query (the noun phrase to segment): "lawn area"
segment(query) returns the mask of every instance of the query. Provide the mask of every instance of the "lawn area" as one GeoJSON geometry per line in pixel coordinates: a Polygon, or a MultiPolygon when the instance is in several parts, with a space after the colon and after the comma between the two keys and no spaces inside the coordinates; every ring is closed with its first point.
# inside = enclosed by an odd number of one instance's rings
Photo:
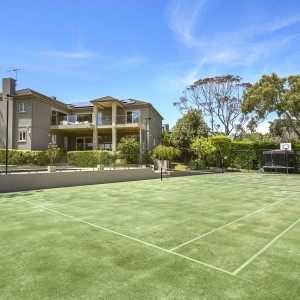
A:
{"type": "Polygon", "coordinates": [[[90,299],[300,299],[300,175],[242,174],[213,174],[129,182],[0,194],[0,230],[1,236],[0,259],[0,299],[90,299]]]}

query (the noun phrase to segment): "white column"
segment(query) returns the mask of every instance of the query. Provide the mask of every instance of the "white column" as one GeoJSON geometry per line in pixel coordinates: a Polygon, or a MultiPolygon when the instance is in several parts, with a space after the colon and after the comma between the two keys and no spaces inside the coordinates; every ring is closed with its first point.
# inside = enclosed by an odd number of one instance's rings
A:
{"type": "Polygon", "coordinates": [[[116,127],[116,119],[117,109],[116,102],[113,102],[112,105],[112,151],[116,151],[117,138],[116,127]]]}
{"type": "Polygon", "coordinates": [[[93,150],[97,150],[98,144],[98,129],[97,127],[98,123],[97,125],[98,113],[98,107],[96,103],[93,103],[93,126],[94,124],[93,133],[93,150]]]}

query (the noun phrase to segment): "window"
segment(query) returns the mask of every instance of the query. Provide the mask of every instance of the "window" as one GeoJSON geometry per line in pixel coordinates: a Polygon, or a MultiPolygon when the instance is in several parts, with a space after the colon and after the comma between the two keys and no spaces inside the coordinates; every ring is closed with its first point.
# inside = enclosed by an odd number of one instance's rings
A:
{"type": "Polygon", "coordinates": [[[52,143],[56,144],[56,139],[57,141],[56,137],[58,137],[56,135],[52,135],[52,139],[51,137],[52,143]]]}
{"type": "Polygon", "coordinates": [[[97,125],[102,125],[102,114],[100,113],[98,113],[97,118],[97,125]]]}
{"type": "Polygon", "coordinates": [[[76,140],[76,149],[79,150],[92,150],[93,148],[93,144],[92,137],[77,137],[76,140]]]}
{"type": "Polygon", "coordinates": [[[156,147],[156,137],[154,137],[153,140],[153,146],[156,147]]]}
{"type": "Polygon", "coordinates": [[[26,142],[26,130],[19,130],[18,135],[18,142],[26,142]]]}
{"type": "Polygon", "coordinates": [[[138,111],[127,111],[126,114],[126,122],[129,123],[139,123],[140,112],[138,111]]]}
{"type": "Polygon", "coordinates": [[[26,103],[22,102],[18,104],[18,111],[19,113],[23,113],[27,111],[26,110],[25,104],[26,103]]]}

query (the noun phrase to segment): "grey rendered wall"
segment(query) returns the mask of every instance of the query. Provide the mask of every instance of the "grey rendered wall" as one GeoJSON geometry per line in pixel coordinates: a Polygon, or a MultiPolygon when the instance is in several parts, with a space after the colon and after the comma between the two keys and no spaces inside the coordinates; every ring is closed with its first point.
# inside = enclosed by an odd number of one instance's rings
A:
{"type": "Polygon", "coordinates": [[[32,150],[46,150],[48,146],[48,143],[51,142],[51,138],[49,130],[50,123],[51,117],[51,108],[50,104],[44,102],[37,99],[32,100],[34,101],[32,107],[33,116],[32,123],[32,150]]]}
{"type": "Polygon", "coordinates": [[[25,150],[31,150],[32,124],[32,98],[19,98],[14,100],[14,120],[13,133],[14,131],[13,140],[13,147],[14,149],[25,150]],[[25,130],[26,132],[26,142],[20,142],[18,141],[19,137],[19,130],[25,130]],[[18,107],[19,103],[25,103],[25,112],[20,112],[18,111],[18,107]]]}
{"type": "Polygon", "coordinates": [[[149,149],[151,149],[157,146],[161,142],[162,126],[162,119],[154,110],[150,110],[150,117],[151,117],[149,129],[150,134],[149,143],[149,149]],[[156,139],[156,143],[154,146],[154,137],[156,139]]]}
{"type": "Polygon", "coordinates": [[[144,169],[120,170],[90,171],[65,172],[47,173],[15,174],[0,175],[0,192],[12,192],[43,189],[74,186],[98,184],[142,180],[158,178],[160,174],[155,174],[150,168],[144,169]]]}

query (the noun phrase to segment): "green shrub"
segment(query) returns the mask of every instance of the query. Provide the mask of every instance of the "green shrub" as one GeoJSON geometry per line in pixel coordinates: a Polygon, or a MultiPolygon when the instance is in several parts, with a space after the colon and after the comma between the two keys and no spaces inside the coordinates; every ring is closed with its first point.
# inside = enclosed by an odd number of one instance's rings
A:
{"type": "Polygon", "coordinates": [[[205,160],[204,160],[200,158],[196,158],[198,159],[191,160],[189,164],[188,165],[189,169],[192,170],[202,170],[206,168],[206,164],[205,160]]]}
{"type": "Polygon", "coordinates": [[[191,145],[191,148],[196,155],[197,155],[197,159],[191,161],[190,164],[192,166],[195,166],[191,168],[193,169],[203,169],[207,167],[213,163],[211,162],[215,160],[215,158],[216,148],[212,142],[212,141],[213,140],[202,137],[198,137],[194,139],[191,145]]]}
{"type": "Polygon", "coordinates": [[[223,164],[225,167],[229,166],[229,158],[231,153],[232,141],[229,136],[220,135],[222,136],[213,136],[210,138],[212,143],[215,147],[216,148],[215,155],[215,156],[219,163],[216,164],[221,165],[223,164]],[[226,159],[222,160],[225,155],[228,159],[226,159]],[[223,163],[220,162],[223,161],[223,163]]]}
{"type": "Polygon", "coordinates": [[[175,157],[180,155],[180,150],[176,148],[162,145],[158,145],[153,151],[153,155],[151,156],[155,159],[162,160],[167,160],[171,163],[172,161],[175,157]]]}
{"type": "Polygon", "coordinates": [[[67,154],[68,159],[68,163],[71,165],[85,167],[93,167],[97,165],[98,164],[108,164],[109,160],[111,156],[109,152],[105,150],[87,150],[85,151],[69,151],[67,154]]]}
{"type": "Polygon", "coordinates": [[[152,164],[153,162],[153,152],[152,150],[147,150],[149,151],[145,151],[143,154],[142,158],[142,162],[146,164],[152,164]]]}
{"type": "Polygon", "coordinates": [[[138,163],[140,157],[141,149],[141,144],[133,138],[122,138],[120,142],[118,143],[117,148],[117,149],[119,153],[119,157],[120,159],[124,159],[128,164],[134,164],[138,163]]]}
{"type": "MultiPolygon", "coordinates": [[[[46,151],[37,151],[23,150],[9,149],[8,152],[8,164],[11,165],[23,165],[28,164],[45,165],[49,163],[49,160],[46,154],[46,151]]],[[[5,164],[6,156],[6,149],[0,149],[0,162],[1,164],[5,164]]],[[[60,161],[65,154],[65,150],[63,149],[58,149],[58,152],[56,158],[54,162],[60,161]]]]}
{"type": "MultiPolygon", "coordinates": [[[[8,152],[8,164],[11,165],[22,165],[30,163],[32,156],[32,151],[26,150],[21,150],[9,149],[8,152]]],[[[6,159],[6,149],[0,149],[0,163],[3,164],[5,163],[6,159]]]]}
{"type": "Polygon", "coordinates": [[[42,165],[47,165],[49,162],[49,160],[47,156],[45,151],[32,151],[32,158],[33,164],[39,165],[44,166],[42,165]]]}

